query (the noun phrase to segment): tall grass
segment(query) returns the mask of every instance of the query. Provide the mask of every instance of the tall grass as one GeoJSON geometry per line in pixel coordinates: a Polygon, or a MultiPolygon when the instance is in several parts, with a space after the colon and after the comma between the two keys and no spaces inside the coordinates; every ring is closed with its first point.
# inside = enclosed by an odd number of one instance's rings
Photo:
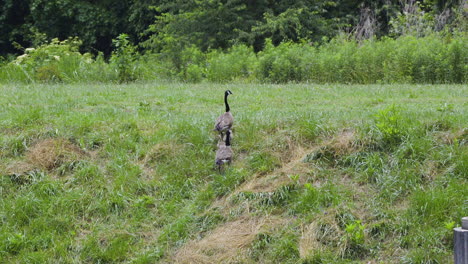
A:
{"type": "Polygon", "coordinates": [[[269,41],[261,52],[255,54],[251,48],[240,45],[233,47],[225,52],[216,50],[204,53],[195,47],[190,47],[174,52],[155,54],[138,55],[131,43],[119,41],[123,43],[113,55],[109,64],[100,56],[93,58],[88,54],[79,54],[70,42],[53,42],[28,52],[13,62],[0,66],[0,79],[2,83],[15,82],[27,83],[38,82],[112,82],[140,80],[155,80],[168,79],[195,82],[206,80],[213,82],[226,82],[230,81],[282,83],[294,82],[335,83],[355,83],[362,84],[387,83],[466,83],[468,76],[468,40],[466,34],[460,33],[450,37],[435,34],[420,38],[405,36],[394,39],[390,38],[372,39],[359,42],[339,37],[319,46],[315,46],[309,43],[283,43],[275,47],[269,41]]]}
{"type": "MultiPolygon", "coordinates": [[[[0,262],[135,262],[140,263],[175,262],[176,254],[192,242],[208,237],[226,224],[234,222],[265,223],[261,228],[248,227],[253,236],[239,248],[246,262],[332,263],[382,261],[386,263],[447,263],[451,256],[451,229],[467,211],[467,149],[465,85],[422,85],[210,84],[162,83],[104,84],[18,84],[1,86],[4,96],[0,97],[0,224],[0,262]],[[216,135],[211,134],[212,123],[223,109],[223,93],[227,88],[233,91],[230,101],[235,121],[233,145],[235,156],[233,164],[221,175],[213,169],[216,135]]],[[[217,253],[216,248],[207,248],[205,258],[217,253]]],[[[243,233],[237,237],[249,237],[243,233]]]]}

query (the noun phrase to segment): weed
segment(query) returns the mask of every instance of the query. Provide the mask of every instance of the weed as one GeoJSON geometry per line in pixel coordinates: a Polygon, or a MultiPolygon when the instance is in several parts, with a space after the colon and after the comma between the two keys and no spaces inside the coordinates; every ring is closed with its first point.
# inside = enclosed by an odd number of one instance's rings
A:
{"type": "Polygon", "coordinates": [[[115,64],[117,70],[120,83],[132,81],[136,80],[136,76],[134,68],[136,63],[136,47],[130,43],[128,35],[124,34],[120,34],[117,39],[113,40],[113,45],[115,46],[115,50],[112,55],[111,59],[111,63],[115,64]]]}
{"type": "Polygon", "coordinates": [[[402,116],[399,109],[396,105],[392,105],[380,111],[375,115],[375,125],[379,133],[384,145],[383,147],[389,146],[393,146],[399,144],[403,139],[405,132],[403,123],[402,116]]]}
{"type": "Polygon", "coordinates": [[[342,256],[348,258],[356,259],[357,258],[362,258],[368,254],[368,250],[365,244],[365,235],[364,230],[365,232],[366,225],[362,224],[358,219],[352,223],[346,224],[345,231],[345,235],[340,241],[342,249],[342,256]]]}

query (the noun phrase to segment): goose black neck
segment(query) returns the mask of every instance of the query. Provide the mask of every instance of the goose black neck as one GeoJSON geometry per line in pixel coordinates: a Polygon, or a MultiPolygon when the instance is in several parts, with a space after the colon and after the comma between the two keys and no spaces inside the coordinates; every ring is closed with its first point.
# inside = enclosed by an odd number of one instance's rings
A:
{"type": "Polygon", "coordinates": [[[224,98],[226,110],[226,112],[229,112],[230,110],[229,104],[228,103],[227,98],[229,94],[226,92],[224,98]]]}
{"type": "Polygon", "coordinates": [[[225,142],[226,146],[230,146],[230,131],[228,131],[230,130],[226,131],[226,141],[225,142]]]}

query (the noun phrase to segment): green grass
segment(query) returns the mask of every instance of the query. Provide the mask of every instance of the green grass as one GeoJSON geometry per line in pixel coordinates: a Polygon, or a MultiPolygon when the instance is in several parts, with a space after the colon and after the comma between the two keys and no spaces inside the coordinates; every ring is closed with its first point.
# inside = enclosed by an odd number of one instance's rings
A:
{"type": "Polygon", "coordinates": [[[246,257],[240,262],[287,263],[366,263],[372,260],[378,263],[449,263],[452,259],[451,222],[459,223],[461,217],[468,215],[468,108],[467,87],[460,85],[337,85],[293,84],[284,85],[240,84],[135,83],[126,85],[103,84],[1,85],[0,119],[0,263],[139,263],[172,262],[177,251],[190,241],[201,239],[228,222],[247,217],[255,219],[278,218],[288,222],[260,230],[243,248],[246,257]],[[212,130],[214,119],[223,112],[223,93],[227,88],[234,92],[229,98],[235,120],[233,146],[235,157],[233,165],[220,175],[213,168],[216,140],[212,130]],[[242,183],[267,182],[259,189],[241,189],[242,183]],[[70,145],[65,151],[59,144],[37,147],[48,140],[70,145]],[[303,242],[304,234],[313,236],[313,246],[303,242]],[[308,233],[305,227],[313,225],[319,227],[308,233]],[[46,158],[49,154],[52,160],[49,167],[46,158]]]}

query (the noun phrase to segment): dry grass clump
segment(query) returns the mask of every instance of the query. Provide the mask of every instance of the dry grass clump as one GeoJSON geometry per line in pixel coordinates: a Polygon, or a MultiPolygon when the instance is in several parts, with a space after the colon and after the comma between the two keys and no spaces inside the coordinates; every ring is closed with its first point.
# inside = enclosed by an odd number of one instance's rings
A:
{"type": "Polygon", "coordinates": [[[260,175],[248,181],[238,188],[238,189],[235,193],[248,191],[257,193],[260,192],[271,192],[275,190],[279,187],[292,182],[291,181],[290,176],[293,175],[303,175],[307,174],[310,170],[309,166],[302,162],[303,159],[306,154],[311,152],[313,150],[306,150],[299,146],[292,152],[289,162],[284,164],[279,168],[272,173],[265,176],[260,175]]]}
{"type": "Polygon", "coordinates": [[[18,184],[23,185],[21,184],[26,184],[32,181],[34,172],[35,172],[36,168],[30,163],[23,161],[15,161],[10,163],[3,169],[0,171],[5,171],[6,175],[8,175],[12,181],[18,184]]]}
{"type": "Polygon", "coordinates": [[[465,129],[467,128],[456,131],[457,132],[444,131],[437,134],[436,137],[440,142],[444,144],[451,145],[457,142],[461,145],[463,145],[468,144],[468,129],[465,129]]]}
{"type": "MultiPolygon", "coordinates": [[[[354,131],[349,130],[345,130],[331,139],[321,144],[308,149],[293,144],[289,144],[287,150],[280,155],[289,157],[280,159],[288,161],[273,172],[267,175],[258,175],[251,180],[242,185],[237,191],[238,192],[248,191],[255,192],[270,192],[275,190],[280,186],[284,185],[291,182],[290,176],[293,175],[303,176],[310,172],[310,167],[302,161],[307,161],[310,159],[317,159],[323,156],[334,158],[345,155],[348,155],[359,150],[360,147],[356,144],[355,135],[354,131]]],[[[298,179],[303,180],[304,176],[298,179]]]]}
{"type": "Polygon", "coordinates": [[[200,240],[195,240],[188,243],[177,252],[172,260],[176,263],[234,263],[243,262],[247,248],[255,239],[258,234],[266,229],[269,229],[284,222],[284,219],[277,218],[262,218],[242,217],[237,220],[230,222],[224,224],[215,229],[209,234],[200,240]]]}
{"type": "Polygon", "coordinates": [[[15,161],[7,165],[5,171],[7,175],[22,175],[27,173],[35,169],[35,168],[31,163],[23,161],[15,161]]]}
{"type": "Polygon", "coordinates": [[[27,151],[26,156],[27,162],[36,168],[39,168],[49,170],[56,168],[65,163],[75,161],[81,159],[85,154],[85,152],[73,143],[66,139],[60,138],[52,138],[50,139],[46,139],[39,142],[34,145],[27,151]]]}
{"type": "Polygon", "coordinates": [[[304,259],[308,257],[314,252],[319,250],[323,247],[322,246],[318,238],[318,227],[319,229],[318,223],[314,221],[308,225],[302,228],[301,236],[299,242],[299,249],[300,257],[304,259]]]}
{"type": "Polygon", "coordinates": [[[355,132],[351,130],[345,130],[340,133],[340,134],[333,138],[329,144],[329,147],[334,150],[335,153],[340,156],[352,153],[357,151],[358,147],[355,143],[355,132]]]}
{"type": "Polygon", "coordinates": [[[328,247],[336,248],[341,255],[344,249],[340,247],[340,238],[344,237],[344,233],[341,229],[337,221],[337,210],[332,210],[330,211],[318,216],[315,220],[308,225],[303,227],[302,234],[299,241],[299,251],[301,258],[306,258],[315,252],[319,251],[328,247]]]}
{"type": "Polygon", "coordinates": [[[297,143],[290,134],[286,131],[275,131],[278,135],[275,136],[265,135],[264,142],[265,147],[270,150],[273,155],[277,157],[277,159],[283,163],[287,163],[293,160],[296,155],[298,147],[297,143]]]}
{"type": "Polygon", "coordinates": [[[330,161],[343,156],[360,151],[361,145],[357,143],[356,138],[355,132],[351,130],[343,130],[343,131],[331,139],[323,143],[314,151],[308,154],[304,159],[304,161],[308,161],[320,159],[324,159],[330,161]]]}

